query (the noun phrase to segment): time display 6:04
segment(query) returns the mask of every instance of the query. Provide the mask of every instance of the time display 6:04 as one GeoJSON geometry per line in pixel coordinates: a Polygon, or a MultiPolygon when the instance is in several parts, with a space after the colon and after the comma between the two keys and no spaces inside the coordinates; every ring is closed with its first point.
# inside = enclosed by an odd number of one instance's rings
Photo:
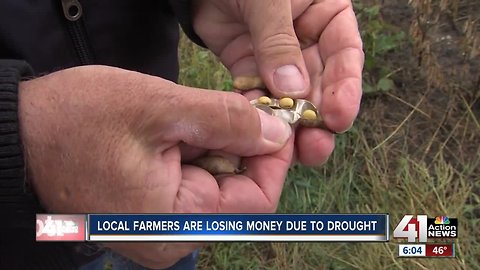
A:
{"type": "Polygon", "coordinates": [[[399,247],[399,257],[424,257],[426,254],[425,244],[400,244],[399,247]]]}

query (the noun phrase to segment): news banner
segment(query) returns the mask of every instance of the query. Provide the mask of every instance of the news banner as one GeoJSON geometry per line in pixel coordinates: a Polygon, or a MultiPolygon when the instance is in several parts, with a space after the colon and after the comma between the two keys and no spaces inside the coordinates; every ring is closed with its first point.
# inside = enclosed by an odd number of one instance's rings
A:
{"type": "MultiPolygon", "coordinates": [[[[94,241],[103,242],[124,241],[199,242],[265,241],[282,242],[390,242],[389,214],[383,214],[101,214],[69,215],[37,214],[36,221],[36,241],[94,241]]],[[[393,232],[393,238],[408,240],[398,244],[398,257],[455,257],[455,246],[453,242],[444,242],[457,237],[457,219],[440,216],[433,218],[429,218],[425,215],[405,215],[395,228],[393,232]],[[443,239],[441,242],[426,241],[432,239],[443,239]]]]}

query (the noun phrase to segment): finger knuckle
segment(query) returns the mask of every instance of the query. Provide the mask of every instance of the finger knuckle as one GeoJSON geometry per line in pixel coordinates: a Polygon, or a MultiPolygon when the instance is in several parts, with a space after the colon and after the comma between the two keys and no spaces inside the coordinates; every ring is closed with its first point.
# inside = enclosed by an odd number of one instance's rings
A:
{"type": "Polygon", "coordinates": [[[269,36],[263,40],[257,45],[255,49],[257,54],[268,59],[272,57],[276,57],[292,51],[293,50],[299,50],[300,48],[299,42],[296,36],[292,31],[292,33],[288,32],[280,32],[269,36]]]}
{"type": "Polygon", "coordinates": [[[250,116],[252,116],[253,107],[252,107],[247,99],[241,95],[236,93],[231,93],[224,96],[223,104],[225,112],[225,123],[227,123],[227,127],[231,130],[235,130],[241,128],[243,129],[248,126],[252,124],[252,120],[250,116]]]}

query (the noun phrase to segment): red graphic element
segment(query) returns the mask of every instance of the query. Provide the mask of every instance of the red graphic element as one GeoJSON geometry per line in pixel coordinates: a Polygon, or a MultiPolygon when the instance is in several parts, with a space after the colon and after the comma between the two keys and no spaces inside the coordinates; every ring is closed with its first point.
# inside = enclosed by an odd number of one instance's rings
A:
{"type": "Polygon", "coordinates": [[[454,257],[454,245],[452,244],[426,244],[426,256],[429,257],[454,257]]]}
{"type": "Polygon", "coordinates": [[[85,227],[86,215],[71,215],[37,214],[36,217],[36,241],[85,241],[85,227]]]}
{"type": "Polygon", "coordinates": [[[419,230],[420,226],[419,223],[416,217],[412,217],[414,218],[411,218],[409,222],[407,224],[403,230],[404,231],[408,231],[408,224],[414,224],[415,226],[416,237],[419,238],[419,234],[420,228],[419,230]]]}

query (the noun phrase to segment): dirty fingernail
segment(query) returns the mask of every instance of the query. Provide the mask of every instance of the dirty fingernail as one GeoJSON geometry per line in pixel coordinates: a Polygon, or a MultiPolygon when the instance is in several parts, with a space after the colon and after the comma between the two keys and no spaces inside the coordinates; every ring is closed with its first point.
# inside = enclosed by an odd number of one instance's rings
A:
{"type": "Polygon", "coordinates": [[[294,65],[286,65],[279,68],[274,72],[273,79],[275,84],[277,88],[283,92],[291,94],[292,93],[297,93],[305,91],[305,82],[303,77],[299,69],[294,65]]]}

